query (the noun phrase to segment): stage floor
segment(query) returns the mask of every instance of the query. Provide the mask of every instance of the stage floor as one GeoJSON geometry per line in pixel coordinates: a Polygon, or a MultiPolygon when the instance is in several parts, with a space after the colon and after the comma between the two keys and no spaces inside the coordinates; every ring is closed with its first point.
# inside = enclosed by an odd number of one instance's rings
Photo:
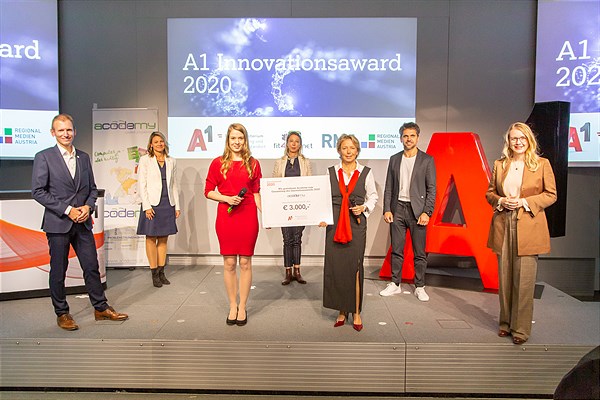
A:
{"type": "MultiPolygon", "coordinates": [[[[280,285],[283,273],[280,267],[255,266],[248,308],[248,324],[242,327],[225,325],[228,308],[220,265],[167,266],[167,275],[172,284],[161,288],[152,287],[149,269],[112,269],[107,272],[107,295],[110,305],[131,316],[127,322],[96,322],[87,295],[69,295],[70,310],[81,329],[69,333],[58,328],[49,298],[20,299],[0,302],[0,353],[2,357],[0,383],[1,387],[114,388],[303,392],[551,394],[562,377],[589,351],[600,344],[600,303],[580,301],[546,284],[540,299],[535,300],[533,334],[524,346],[514,346],[509,338],[497,337],[498,298],[495,293],[427,286],[430,302],[420,302],[414,295],[412,285],[403,284],[411,293],[385,297],[378,295],[388,282],[376,279],[366,279],[364,287],[363,331],[357,333],[350,324],[333,329],[336,311],[322,308],[322,267],[302,267],[302,273],[309,284],[280,285]],[[106,368],[108,379],[94,380],[98,368],[106,368]]],[[[377,269],[366,270],[366,276],[377,276],[377,269]]]]}

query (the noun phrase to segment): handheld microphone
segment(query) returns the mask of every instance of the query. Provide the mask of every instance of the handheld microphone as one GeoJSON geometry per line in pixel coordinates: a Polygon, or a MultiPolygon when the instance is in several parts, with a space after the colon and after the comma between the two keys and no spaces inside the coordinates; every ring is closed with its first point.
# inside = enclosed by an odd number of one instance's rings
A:
{"type": "MultiPolygon", "coordinates": [[[[247,188],[245,187],[241,189],[237,196],[239,197],[243,197],[246,193],[247,192],[247,188]]],[[[227,211],[229,213],[231,213],[233,209],[234,205],[230,205],[227,211]]]]}
{"type": "MultiPolygon", "coordinates": [[[[355,215],[356,220],[359,225],[360,225],[360,215],[355,215]]],[[[352,198],[350,201],[353,207],[356,207],[356,204],[354,200],[352,198]]]]}

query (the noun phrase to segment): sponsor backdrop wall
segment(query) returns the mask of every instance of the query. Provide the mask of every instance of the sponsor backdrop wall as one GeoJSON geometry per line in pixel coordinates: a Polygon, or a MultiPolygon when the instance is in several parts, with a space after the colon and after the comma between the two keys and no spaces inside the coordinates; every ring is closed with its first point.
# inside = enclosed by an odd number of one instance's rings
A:
{"type": "Polygon", "coordinates": [[[168,121],[172,154],[179,158],[212,159],[223,152],[223,134],[233,120],[246,125],[254,157],[261,159],[280,158],[286,133],[290,130],[302,131],[304,148],[312,158],[327,159],[336,157],[330,151],[341,134],[355,134],[361,143],[361,159],[387,159],[402,148],[397,127],[415,119],[417,18],[206,18],[196,19],[168,19],[168,121]]]}
{"type": "Polygon", "coordinates": [[[570,101],[569,166],[600,166],[600,2],[583,0],[539,0],[538,7],[535,102],[558,101],[570,101]]]}
{"type": "MultiPolygon", "coordinates": [[[[422,129],[420,148],[426,148],[433,132],[473,131],[479,134],[489,163],[500,155],[502,136],[510,122],[526,119],[533,107],[537,4],[536,0],[474,1],[470,0],[392,1],[385,0],[353,1],[350,8],[345,1],[333,0],[312,1],[300,0],[275,1],[269,0],[227,1],[202,0],[177,2],[158,0],[123,2],[105,1],[59,2],[61,57],[60,81],[62,110],[75,116],[79,129],[76,145],[92,153],[91,108],[94,102],[103,107],[154,107],[160,110],[159,126],[168,127],[168,19],[173,18],[243,18],[248,16],[270,18],[366,18],[392,17],[417,19],[416,84],[416,119],[422,129]]],[[[204,183],[210,159],[183,159],[178,164],[182,201],[182,217],[178,220],[179,234],[169,240],[169,254],[218,254],[218,244],[214,232],[215,204],[204,199],[204,183]]],[[[598,225],[597,216],[599,212],[597,171],[588,167],[569,170],[567,236],[552,240],[552,258],[595,260],[598,256],[598,239],[598,225]]],[[[382,221],[380,206],[368,221],[367,251],[369,256],[384,256],[389,242],[389,227],[382,221]]],[[[31,173],[30,164],[2,164],[2,173],[7,175],[0,185],[27,189],[31,173]]],[[[281,234],[277,229],[261,230],[257,246],[257,255],[279,255],[281,250],[281,234]]],[[[316,228],[309,228],[304,245],[306,254],[322,254],[323,232],[316,228]]],[[[388,160],[369,160],[381,195],[388,160]]],[[[322,173],[338,156],[332,148],[330,160],[320,160],[307,149],[306,154],[313,159],[313,172],[322,173]]],[[[269,175],[274,161],[266,159],[261,162],[265,175],[269,175]]],[[[573,267],[573,279],[584,276],[573,267]]],[[[333,99],[343,107],[345,97],[333,99]]]]}
{"type": "Polygon", "coordinates": [[[58,37],[57,0],[33,0],[25,1],[1,0],[0,6],[0,159],[33,159],[35,153],[54,144],[54,139],[47,132],[52,118],[57,112],[59,104],[58,80],[59,76],[58,65],[58,37]]]}
{"type": "Polygon", "coordinates": [[[97,187],[105,189],[104,223],[106,243],[107,267],[123,267],[147,265],[145,250],[145,237],[136,234],[140,205],[137,192],[137,170],[140,157],[147,153],[147,141],[151,132],[158,130],[158,109],[92,109],[93,149],[92,157],[97,187]]]}

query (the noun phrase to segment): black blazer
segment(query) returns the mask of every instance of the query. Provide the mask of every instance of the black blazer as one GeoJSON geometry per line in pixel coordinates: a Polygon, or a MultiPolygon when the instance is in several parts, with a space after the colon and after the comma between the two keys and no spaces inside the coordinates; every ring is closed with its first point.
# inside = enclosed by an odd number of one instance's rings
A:
{"type": "MultiPolygon", "coordinates": [[[[432,215],[434,209],[436,192],[436,174],[434,161],[433,157],[420,150],[418,150],[412,175],[409,193],[411,205],[415,218],[418,219],[423,212],[430,216],[432,215]]],[[[395,213],[398,201],[399,191],[399,180],[400,166],[403,155],[403,151],[392,156],[388,165],[386,180],[385,185],[383,211],[395,213]]]]}

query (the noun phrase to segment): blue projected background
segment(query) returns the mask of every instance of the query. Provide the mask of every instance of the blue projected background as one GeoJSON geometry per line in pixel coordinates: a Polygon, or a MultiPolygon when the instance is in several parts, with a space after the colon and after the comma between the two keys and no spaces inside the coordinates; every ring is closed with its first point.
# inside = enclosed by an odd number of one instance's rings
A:
{"type": "Polygon", "coordinates": [[[233,122],[242,122],[250,132],[252,153],[263,158],[279,157],[283,134],[290,130],[302,130],[305,151],[315,158],[332,158],[331,143],[337,134],[354,133],[363,143],[367,158],[387,158],[398,150],[393,139],[398,137],[398,128],[402,123],[415,118],[416,68],[416,18],[271,19],[168,19],[169,142],[174,156],[185,158],[212,158],[222,153],[224,143],[222,139],[228,125],[233,122]]]}

